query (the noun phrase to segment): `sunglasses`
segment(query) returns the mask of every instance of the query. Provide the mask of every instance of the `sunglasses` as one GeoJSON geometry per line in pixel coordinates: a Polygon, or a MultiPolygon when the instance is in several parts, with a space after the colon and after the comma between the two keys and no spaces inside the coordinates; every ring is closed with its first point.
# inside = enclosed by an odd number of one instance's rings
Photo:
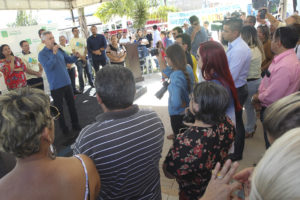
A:
{"type": "Polygon", "coordinates": [[[50,105],[50,113],[53,120],[57,120],[59,118],[60,114],[60,113],[57,107],[50,105]]]}

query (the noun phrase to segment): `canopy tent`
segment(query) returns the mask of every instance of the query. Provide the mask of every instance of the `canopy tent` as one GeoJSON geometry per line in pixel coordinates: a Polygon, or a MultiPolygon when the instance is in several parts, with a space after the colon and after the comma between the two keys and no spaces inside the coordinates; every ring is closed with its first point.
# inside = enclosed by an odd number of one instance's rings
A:
{"type": "Polygon", "coordinates": [[[52,9],[56,10],[61,9],[73,9],[80,8],[91,5],[99,3],[106,1],[110,1],[108,0],[0,0],[0,10],[33,10],[48,9],[52,9]]]}

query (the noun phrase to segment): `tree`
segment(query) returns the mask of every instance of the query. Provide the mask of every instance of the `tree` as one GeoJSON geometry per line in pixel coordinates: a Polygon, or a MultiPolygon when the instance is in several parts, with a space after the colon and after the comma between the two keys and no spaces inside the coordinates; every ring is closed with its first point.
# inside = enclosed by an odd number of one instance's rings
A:
{"type": "Polygon", "coordinates": [[[123,16],[132,17],[133,13],[133,10],[135,5],[135,1],[133,0],[115,0],[111,1],[107,1],[102,3],[101,4],[94,15],[100,19],[103,23],[106,23],[111,19],[116,16],[123,17],[123,16]]]}
{"type": "Polygon", "coordinates": [[[132,18],[133,18],[133,24],[134,28],[138,28],[139,29],[144,27],[148,18],[149,14],[149,5],[147,1],[141,0],[136,0],[136,4],[134,10],[132,18]]]}
{"type": "Polygon", "coordinates": [[[150,19],[162,19],[163,21],[167,21],[168,19],[168,13],[171,12],[177,12],[178,10],[178,9],[172,6],[159,6],[157,10],[156,8],[150,15],[150,19]]]}
{"type": "Polygon", "coordinates": [[[7,24],[8,28],[9,27],[26,26],[37,25],[37,20],[32,17],[32,13],[31,10],[28,14],[27,12],[23,10],[19,10],[17,13],[16,21],[10,24],[7,24]]]}
{"type": "Polygon", "coordinates": [[[116,16],[123,17],[125,16],[133,20],[133,26],[136,28],[142,28],[146,23],[147,19],[161,19],[167,22],[168,12],[174,12],[178,11],[175,7],[161,6],[158,7],[157,0],[111,0],[113,1],[108,1],[101,3],[100,7],[99,7],[94,15],[99,18],[101,22],[106,23],[116,16]],[[150,10],[151,6],[153,11],[154,10],[151,14],[150,10]]]}

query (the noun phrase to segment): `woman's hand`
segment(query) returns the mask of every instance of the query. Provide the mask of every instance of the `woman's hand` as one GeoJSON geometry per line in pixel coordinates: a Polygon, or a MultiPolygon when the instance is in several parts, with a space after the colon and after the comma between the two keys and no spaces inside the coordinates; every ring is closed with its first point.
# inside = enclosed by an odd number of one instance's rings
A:
{"type": "Polygon", "coordinates": [[[246,168],[234,175],[233,178],[234,179],[244,184],[244,187],[245,197],[248,197],[250,195],[251,187],[251,179],[254,169],[254,167],[248,167],[250,168],[246,168]]]}
{"type": "Polygon", "coordinates": [[[160,69],[163,70],[167,67],[165,60],[163,58],[160,50],[158,50],[159,52],[158,56],[157,54],[156,56],[159,63],[160,69]]]}
{"type": "Polygon", "coordinates": [[[229,183],[237,169],[239,165],[237,162],[236,162],[231,165],[231,160],[227,160],[224,165],[220,172],[221,165],[219,164],[221,163],[217,163],[212,173],[211,179],[202,198],[198,200],[226,200],[230,199],[230,196],[233,191],[241,187],[241,184],[237,182],[230,184],[229,183]]]}

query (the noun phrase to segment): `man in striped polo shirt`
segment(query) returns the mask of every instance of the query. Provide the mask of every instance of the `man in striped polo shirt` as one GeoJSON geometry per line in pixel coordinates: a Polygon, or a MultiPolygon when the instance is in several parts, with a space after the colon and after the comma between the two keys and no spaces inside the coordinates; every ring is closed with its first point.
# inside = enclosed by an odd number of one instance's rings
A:
{"type": "Polygon", "coordinates": [[[164,134],[164,128],[162,122],[155,112],[147,110],[140,110],[138,106],[133,104],[135,93],[135,81],[132,73],[128,68],[120,67],[109,67],[100,69],[97,74],[95,83],[97,95],[97,99],[104,112],[104,113],[98,116],[96,122],[84,128],[77,139],[74,148],[74,154],[84,154],[93,159],[95,163],[101,178],[101,191],[97,199],[105,200],[130,199],[161,200],[159,165],[162,150],[164,134]]]}

